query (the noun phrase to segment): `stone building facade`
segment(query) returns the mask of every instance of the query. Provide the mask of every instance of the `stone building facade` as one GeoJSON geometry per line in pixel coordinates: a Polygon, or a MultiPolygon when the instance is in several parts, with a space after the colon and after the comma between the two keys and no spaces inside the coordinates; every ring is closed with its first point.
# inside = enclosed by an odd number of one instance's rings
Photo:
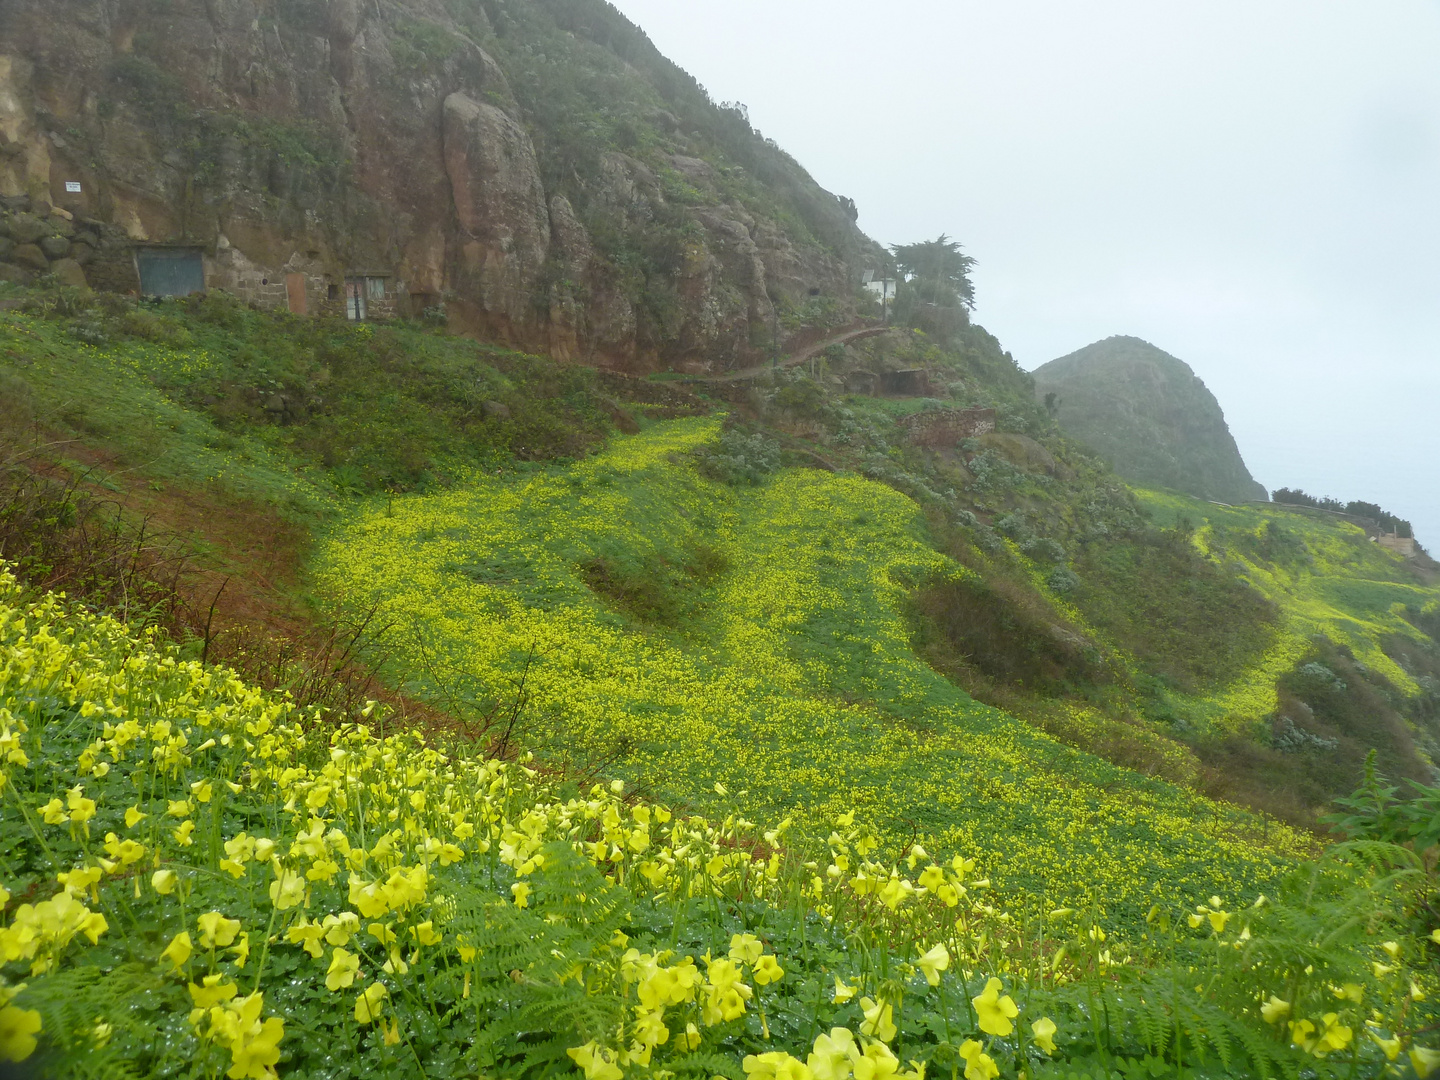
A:
{"type": "Polygon", "coordinates": [[[925,410],[900,419],[899,426],[905,431],[910,442],[916,445],[934,449],[947,449],[956,447],[965,439],[978,437],[996,431],[996,409],[964,409],[942,408],[925,410]]]}
{"type": "Polygon", "coordinates": [[[264,265],[249,258],[222,233],[211,246],[137,241],[123,228],[23,195],[0,198],[0,280],[26,283],[48,276],[70,285],[130,295],[178,296],[209,289],[221,289],[256,307],[267,310],[287,310],[296,315],[347,318],[353,321],[386,321],[413,314],[439,301],[438,297],[421,293],[412,303],[404,282],[387,270],[370,267],[348,268],[329,265],[315,253],[294,252],[275,265],[264,265]]]}

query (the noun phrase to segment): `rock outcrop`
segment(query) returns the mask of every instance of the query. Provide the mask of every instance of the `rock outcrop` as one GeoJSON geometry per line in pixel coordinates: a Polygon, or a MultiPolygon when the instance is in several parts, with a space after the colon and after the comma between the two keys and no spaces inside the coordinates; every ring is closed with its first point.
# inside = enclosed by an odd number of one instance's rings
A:
{"type": "Polygon", "coordinates": [[[547,203],[532,142],[520,124],[503,110],[456,92],[446,97],[443,107],[443,148],[446,171],[451,184],[458,228],[455,290],[475,311],[476,316],[511,335],[526,322],[532,292],[548,255],[551,233],[547,203]]]}
{"type": "MultiPolygon", "coordinates": [[[[817,294],[849,301],[861,270],[882,258],[835,199],[731,111],[720,110],[608,5],[588,0],[559,9],[439,0],[274,0],[5,0],[0,5],[0,194],[13,200],[0,252],[0,274],[18,278],[61,270],[70,281],[90,277],[106,231],[138,248],[192,249],[203,260],[205,282],[253,302],[316,314],[355,314],[362,292],[374,308],[409,313],[444,305],[456,329],[619,369],[713,371],[756,361],[768,346],[781,310],[817,294]],[[84,236],[63,232],[59,209],[84,236]]],[[[139,289],[136,258],[110,258],[100,287],[139,289]]]]}
{"type": "Polygon", "coordinates": [[[1117,335],[1042,366],[1033,373],[1037,395],[1052,408],[1062,429],[1099,452],[1123,478],[1141,486],[1169,488],[1202,498],[1231,503],[1267,499],[1266,489],[1251,477],[1215,397],[1187,364],[1138,338],[1117,335]]]}

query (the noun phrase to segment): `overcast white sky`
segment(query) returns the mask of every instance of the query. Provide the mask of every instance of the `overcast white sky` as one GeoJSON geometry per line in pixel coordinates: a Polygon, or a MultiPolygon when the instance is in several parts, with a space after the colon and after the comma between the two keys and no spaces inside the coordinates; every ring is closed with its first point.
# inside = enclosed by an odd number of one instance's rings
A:
{"type": "Polygon", "coordinates": [[[1440,549],[1440,8],[1438,0],[888,0],[615,0],[617,6],[719,99],[744,101],[756,126],[792,153],[826,188],[857,200],[864,230],[887,245],[950,233],[977,259],[977,316],[1028,370],[1109,334],[1137,334],[1189,363],[1219,398],[1252,473],[1265,485],[1375,501],[1414,521],[1421,541],[1440,549]]]}

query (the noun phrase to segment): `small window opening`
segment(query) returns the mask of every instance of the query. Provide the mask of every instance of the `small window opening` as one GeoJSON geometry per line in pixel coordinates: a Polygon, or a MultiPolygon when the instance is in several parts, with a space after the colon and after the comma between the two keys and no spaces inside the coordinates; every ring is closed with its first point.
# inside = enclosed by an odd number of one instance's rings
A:
{"type": "Polygon", "coordinates": [[[367,277],[348,277],[345,282],[346,310],[347,319],[351,321],[365,321],[368,316],[368,306],[371,301],[384,301],[386,294],[386,279],[382,277],[367,277]]]}

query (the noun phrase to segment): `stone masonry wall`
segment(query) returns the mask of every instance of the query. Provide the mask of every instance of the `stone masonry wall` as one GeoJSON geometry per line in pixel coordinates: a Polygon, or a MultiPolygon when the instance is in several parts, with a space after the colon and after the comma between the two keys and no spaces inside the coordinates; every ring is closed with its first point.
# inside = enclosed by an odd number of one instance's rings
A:
{"type": "Polygon", "coordinates": [[[995,431],[997,412],[993,409],[955,409],[943,408],[926,410],[903,418],[899,423],[913,444],[930,448],[954,448],[965,439],[978,437],[995,431]]]}

